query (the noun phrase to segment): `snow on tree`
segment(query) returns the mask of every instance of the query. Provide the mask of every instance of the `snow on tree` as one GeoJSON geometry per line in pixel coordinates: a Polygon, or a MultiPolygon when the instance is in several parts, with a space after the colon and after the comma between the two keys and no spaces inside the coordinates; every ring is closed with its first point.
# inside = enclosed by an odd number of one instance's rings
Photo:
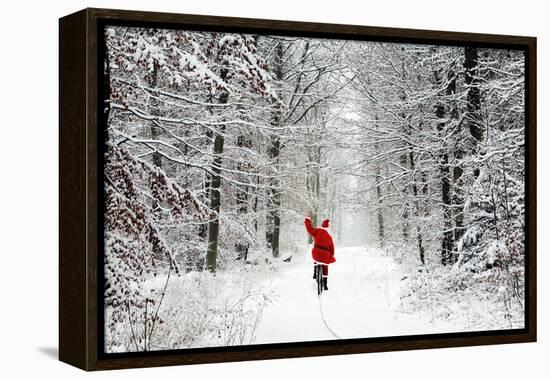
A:
{"type": "Polygon", "coordinates": [[[418,310],[428,306],[422,291],[437,288],[439,302],[462,301],[470,288],[482,293],[493,304],[505,304],[506,326],[523,313],[525,200],[525,58],[522,51],[456,46],[423,45],[128,27],[116,27],[105,29],[105,114],[108,121],[105,133],[105,288],[109,347],[114,351],[154,349],[161,335],[177,347],[194,346],[212,338],[227,341],[252,340],[263,307],[268,303],[263,278],[273,274],[271,264],[301,248],[307,237],[300,235],[302,217],[310,213],[315,223],[322,218],[331,218],[337,243],[377,244],[411,273],[404,282],[404,305],[418,310]],[[225,289],[219,282],[238,275],[242,289],[225,289]],[[214,314],[208,321],[198,320],[186,305],[214,314]],[[233,328],[242,316],[238,334],[221,332],[230,318],[233,328]],[[222,298],[226,290],[241,296],[232,307],[222,298]],[[187,331],[178,324],[184,318],[190,324],[187,331]],[[180,296],[185,297],[180,305],[173,302],[180,296]]]}

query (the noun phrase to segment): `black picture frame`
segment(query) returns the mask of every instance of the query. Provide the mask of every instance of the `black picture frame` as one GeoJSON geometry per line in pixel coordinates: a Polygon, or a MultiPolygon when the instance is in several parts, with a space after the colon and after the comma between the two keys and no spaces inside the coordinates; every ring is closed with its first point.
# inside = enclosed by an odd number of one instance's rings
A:
{"type": "Polygon", "coordinates": [[[536,342],[537,313],[536,300],[536,37],[526,37],[343,25],[163,13],[89,8],[59,19],[59,173],[59,360],[86,370],[97,370],[312,356],[526,342],[536,342]],[[127,25],[302,36],[377,41],[383,41],[521,49],[526,53],[526,251],[526,263],[525,329],[513,330],[406,336],[225,347],[131,353],[103,354],[103,293],[102,289],[103,259],[103,201],[103,150],[101,101],[103,94],[102,68],[104,49],[102,39],[102,28],[106,25],[127,25]]]}

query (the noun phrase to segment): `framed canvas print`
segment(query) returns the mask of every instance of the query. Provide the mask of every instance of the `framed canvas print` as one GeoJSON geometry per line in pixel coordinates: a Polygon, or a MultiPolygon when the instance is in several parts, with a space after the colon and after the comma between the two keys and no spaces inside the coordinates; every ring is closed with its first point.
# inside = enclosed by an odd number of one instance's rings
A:
{"type": "Polygon", "coordinates": [[[86,370],[92,370],[536,341],[536,38],[523,37],[98,9],[86,9],[60,19],[60,246],[59,359],[86,370]]]}

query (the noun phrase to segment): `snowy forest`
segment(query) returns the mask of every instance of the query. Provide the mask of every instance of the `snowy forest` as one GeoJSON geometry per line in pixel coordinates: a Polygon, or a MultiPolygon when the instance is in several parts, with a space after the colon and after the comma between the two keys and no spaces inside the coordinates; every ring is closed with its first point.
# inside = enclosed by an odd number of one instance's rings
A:
{"type": "Polygon", "coordinates": [[[525,56],[522,50],[238,34],[116,26],[105,28],[104,93],[104,306],[105,351],[109,353],[303,341],[524,328],[525,156],[525,56]],[[330,265],[329,290],[318,299],[312,278],[311,244],[302,222],[310,214],[314,224],[329,218],[337,262],[330,265]]]}

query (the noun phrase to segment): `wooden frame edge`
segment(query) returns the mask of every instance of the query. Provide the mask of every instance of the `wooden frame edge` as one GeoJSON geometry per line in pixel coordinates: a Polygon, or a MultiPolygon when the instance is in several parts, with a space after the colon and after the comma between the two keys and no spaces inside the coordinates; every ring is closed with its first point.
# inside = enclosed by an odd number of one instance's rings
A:
{"type": "Polygon", "coordinates": [[[464,43],[491,43],[524,46],[531,39],[536,41],[536,37],[495,34],[488,34],[480,33],[403,28],[345,24],[325,23],[249,18],[172,13],[100,8],[86,8],[91,18],[96,19],[102,19],[115,21],[120,19],[152,23],[194,26],[227,27],[235,27],[241,29],[258,30],[272,32],[285,31],[324,35],[335,33],[350,38],[355,35],[361,39],[368,37],[381,37],[392,39],[416,40],[421,44],[420,40],[431,41],[435,39],[440,41],[464,43]]]}
{"type": "Polygon", "coordinates": [[[166,13],[87,8],[59,20],[60,65],[59,102],[60,121],[59,158],[60,179],[59,282],[59,359],[84,370],[98,370],[283,358],[453,347],[528,342],[537,341],[536,314],[536,38],[500,35],[333,24],[166,13]],[[283,31],[324,35],[332,33],[343,37],[405,39],[419,43],[432,41],[436,34],[438,40],[450,43],[506,44],[526,48],[529,60],[529,90],[526,111],[529,115],[528,134],[529,155],[528,159],[529,235],[529,291],[526,297],[529,301],[529,329],[527,333],[496,336],[429,338],[404,341],[371,342],[333,346],[266,348],[249,351],[158,355],[142,357],[99,359],[98,354],[98,253],[98,142],[97,87],[98,77],[98,20],[121,20],[119,19],[177,25],[222,27],[231,26],[250,30],[283,31]],[[85,46],[85,54],[67,54],[71,49],[75,52],[85,46]],[[84,219],[71,217],[79,212],[84,215],[84,219]]]}
{"type": "Polygon", "coordinates": [[[527,217],[529,224],[529,243],[527,247],[529,254],[529,260],[527,263],[529,267],[527,278],[530,284],[528,290],[529,291],[526,297],[529,301],[529,326],[530,324],[529,337],[531,342],[537,342],[537,126],[537,40],[534,36],[525,39],[528,46],[527,54],[529,61],[529,67],[525,69],[529,76],[528,82],[529,88],[526,105],[526,113],[529,117],[529,123],[526,124],[528,139],[526,142],[529,152],[527,158],[527,191],[529,203],[528,208],[529,215],[527,217]]]}
{"type": "Polygon", "coordinates": [[[59,206],[59,360],[81,368],[86,368],[86,355],[87,321],[85,313],[87,302],[85,295],[88,283],[86,278],[88,272],[85,262],[87,254],[86,244],[86,216],[82,209],[86,201],[86,175],[85,171],[86,127],[87,110],[85,101],[88,89],[86,83],[86,55],[74,53],[85,46],[86,38],[85,24],[87,17],[86,11],[80,11],[59,19],[59,206]]]}

